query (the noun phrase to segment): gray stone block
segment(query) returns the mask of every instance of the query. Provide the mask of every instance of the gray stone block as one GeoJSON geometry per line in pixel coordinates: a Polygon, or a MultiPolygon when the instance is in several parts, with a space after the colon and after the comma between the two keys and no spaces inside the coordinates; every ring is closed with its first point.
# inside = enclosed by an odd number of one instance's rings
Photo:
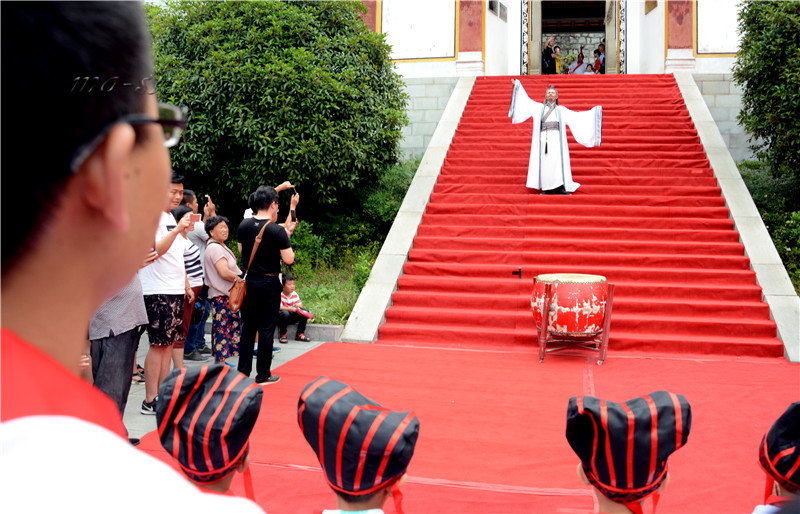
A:
{"type": "Polygon", "coordinates": [[[730,94],[730,87],[729,82],[720,80],[721,81],[707,81],[703,82],[702,91],[704,95],[715,94],[713,95],[726,94],[730,94]]]}
{"type": "Polygon", "coordinates": [[[721,122],[730,120],[730,110],[726,108],[713,107],[708,109],[714,121],[721,122]]]}
{"type": "Polygon", "coordinates": [[[438,123],[441,118],[443,111],[438,109],[434,109],[432,110],[427,110],[423,112],[423,121],[428,122],[438,123]]]}
{"type": "MultiPolygon", "coordinates": [[[[767,230],[754,205],[750,208],[749,206],[743,206],[741,210],[748,211],[756,210],[756,216],[735,216],[735,225],[740,234],[740,238],[745,247],[747,256],[750,260],[752,265],[759,264],[782,264],[781,259],[767,230]]],[[[751,204],[753,203],[748,192],[748,198],[751,204]]]]}
{"type": "Polygon", "coordinates": [[[423,121],[424,115],[424,111],[420,110],[408,109],[408,116],[410,124],[409,123],[409,127],[418,122],[423,121]]]}
{"type": "Polygon", "coordinates": [[[446,84],[438,84],[436,85],[431,85],[427,86],[426,91],[426,96],[433,97],[442,97],[449,98],[454,88],[454,85],[446,84]]]}
{"type": "Polygon", "coordinates": [[[433,110],[438,108],[438,102],[436,96],[421,96],[419,97],[412,98],[411,104],[411,108],[417,110],[433,110]]]}
{"type": "Polygon", "coordinates": [[[426,90],[428,86],[420,84],[414,85],[407,85],[406,91],[412,99],[418,97],[422,97],[426,95],[426,90]]]}
{"type": "Polygon", "coordinates": [[[373,268],[372,273],[378,272],[376,278],[381,282],[380,277],[384,276],[384,272],[388,270],[399,273],[402,272],[402,267],[413,244],[413,238],[417,235],[417,230],[422,218],[422,211],[416,212],[406,210],[404,211],[399,211],[381,249],[380,256],[386,256],[391,255],[404,257],[399,263],[395,262],[386,262],[381,258],[377,259],[373,268]],[[383,265],[386,269],[379,267],[383,265]]]}
{"type": "Polygon", "coordinates": [[[417,175],[412,182],[400,207],[400,211],[422,213],[424,212],[437,179],[435,176],[431,176],[417,175]]]}
{"type": "Polygon", "coordinates": [[[711,108],[716,106],[716,96],[714,95],[703,95],[703,99],[708,107],[711,108]]]}
{"type": "Polygon", "coordinates": [[[796,297],[796,293],[783,264],[753,264],[752,267],[756,272],[758,285],[762,287],[763,293],[765,297],[772,296],[796,297]]]}
{"type": "Polygon", "coordinates": [[[740,130],[738,124],[735,120],[727,121],[720,120],[716,123],[721,133],[726,134],[737,132],[740,130]]]}
{"type": "Polygon", "coordinates": [[[424,143],[424,139],[423,136],[416,135],[404,136],[402,140],[400,146],[404,148],[413,148],[417,149],[422,147],[424,143]]]}
{"type": "Polygon", "coordinates": [[[428,135],[433,134],[438,124],[434,122],[419,122],[414,124],[412,131],[414,135],[428,135]]]}
{"type": "Polygon", "coordinates": [[[719,107],[723,107],[736,108],[737,112],[741,109],[741,98],[736,95],[726,94],[728,95],[717,95],[716,100],[716,105],[719,107]]]}
{"type": "Polygon", "coordinates": [[[791,362],[795,363],[800,362],[800,299],[796,295],[792,296],[779,296],[767,295],[765,298],[770,307],[772,317],[778,326],[778,336],[784,344],[785,352],[785,357],[791,362]]]}

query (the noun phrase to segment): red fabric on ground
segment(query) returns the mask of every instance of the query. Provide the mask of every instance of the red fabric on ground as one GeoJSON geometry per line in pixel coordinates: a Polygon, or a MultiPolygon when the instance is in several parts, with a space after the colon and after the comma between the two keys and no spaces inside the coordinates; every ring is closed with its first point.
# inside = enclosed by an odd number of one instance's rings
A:
{"type": "MultiPolygon", "coordinates": [[[[664,354],[653,355],[618,352],[599,367],[592,357],[549,355],[540,364],[535,349],[482,351],[336,343],[328,343],[280,367],[281,382],[265,387],[262,409],[250,442],[257,501],[272,514],[302,512],[334,505],[334,499],[324,482],[315,456],[303,437],[296,421],[297,400],[304,385],[322,374],[344,381],[385,406],[398,410],[413,409],[420,420],[420,438],[409,469],[410,482],[403,488],[406,512],[591,512],[592,500],[576,475],[577,460],[564,437],[567,401],[573,395],[592,394],[619,402],[663,388],[685,395],[693,407],[693,426],[687,445],[669,458],[672,480],[659,505],[659,513],[707,512],[711,513],[750,512],[762,495],[763,473],[756,462],[759,439],[790,402],[797,400],[800,383],[799,367],[778,359],[703,357],[680,359],[664,354]]],[[[154,433],[143,438],[140,448],[168,460],[154,433]]],[[[236,478],[232,491],[243,494],[240,476],[236,478]]]]}

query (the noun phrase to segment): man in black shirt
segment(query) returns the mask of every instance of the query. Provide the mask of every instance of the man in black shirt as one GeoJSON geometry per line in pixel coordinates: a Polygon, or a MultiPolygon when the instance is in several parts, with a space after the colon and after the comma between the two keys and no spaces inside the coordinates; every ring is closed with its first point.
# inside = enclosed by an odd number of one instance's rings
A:
{"type": "MultiPolygon", "coordinates": [[[[257,332],[262,343],[271,346],[280,305],[281,281],[281,260],[287,264],[293,264],[294,254],[286,230],[276,223],[278,211],[278,193],[273,187],[261,186],[250,196],[249,203],[255,217],[244,219],[238,228],[238,237],[242,259],[242,264],[246,274],[247,292],[241,309],[242,319],[242,332],[238,370],[249,377],[252,368],[253,351],[257,332]],[[251,255],[256,244],[256,239],[263,229],[261,240],[251,261],[251,255]]],[[[257,357],[255,382],[266,385],[277,382],[281,377],[271,374],[272,351],[260,351],[257,357]]]]}

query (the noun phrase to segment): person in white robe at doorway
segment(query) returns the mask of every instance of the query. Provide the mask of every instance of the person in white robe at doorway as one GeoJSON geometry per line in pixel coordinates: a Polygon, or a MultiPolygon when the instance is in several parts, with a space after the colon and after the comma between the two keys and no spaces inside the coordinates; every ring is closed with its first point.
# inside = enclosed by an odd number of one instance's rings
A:
{"type": "Polygon", "coordinates": [[[512,79],[513,87],[509,116],[513,124],[521,123],[533,118],[533,129],[526,187],[541,190],[542,194],[570,194],[579,188],[580,184],[573,181],[566,132],[568,126],[576,141],[586,147],[596,147],[601,145],[602,119],[602,106],[596,106],[586,111],[573,111],[558,104],[558,92],[552,84],[546,91],[544,103],[538,103],[530,99],[518,79],[512,79]]]}

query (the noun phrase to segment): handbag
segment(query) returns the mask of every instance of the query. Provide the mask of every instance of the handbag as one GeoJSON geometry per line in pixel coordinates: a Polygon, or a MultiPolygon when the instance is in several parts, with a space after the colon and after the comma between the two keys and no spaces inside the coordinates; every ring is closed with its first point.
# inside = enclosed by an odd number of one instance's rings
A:
{"type": "Polygon", "coordinates": [[[246,271],[245,272],[244,277],[236,277],[234,280],[232,285],[229,290],[229,305],[232,312],[237,312],[241,307],[246,294],[246,277],[253,260],[255,254],[262,239],[263,234],[270,220],[267,221],[260,231],[256,238],[246,271]]]}

